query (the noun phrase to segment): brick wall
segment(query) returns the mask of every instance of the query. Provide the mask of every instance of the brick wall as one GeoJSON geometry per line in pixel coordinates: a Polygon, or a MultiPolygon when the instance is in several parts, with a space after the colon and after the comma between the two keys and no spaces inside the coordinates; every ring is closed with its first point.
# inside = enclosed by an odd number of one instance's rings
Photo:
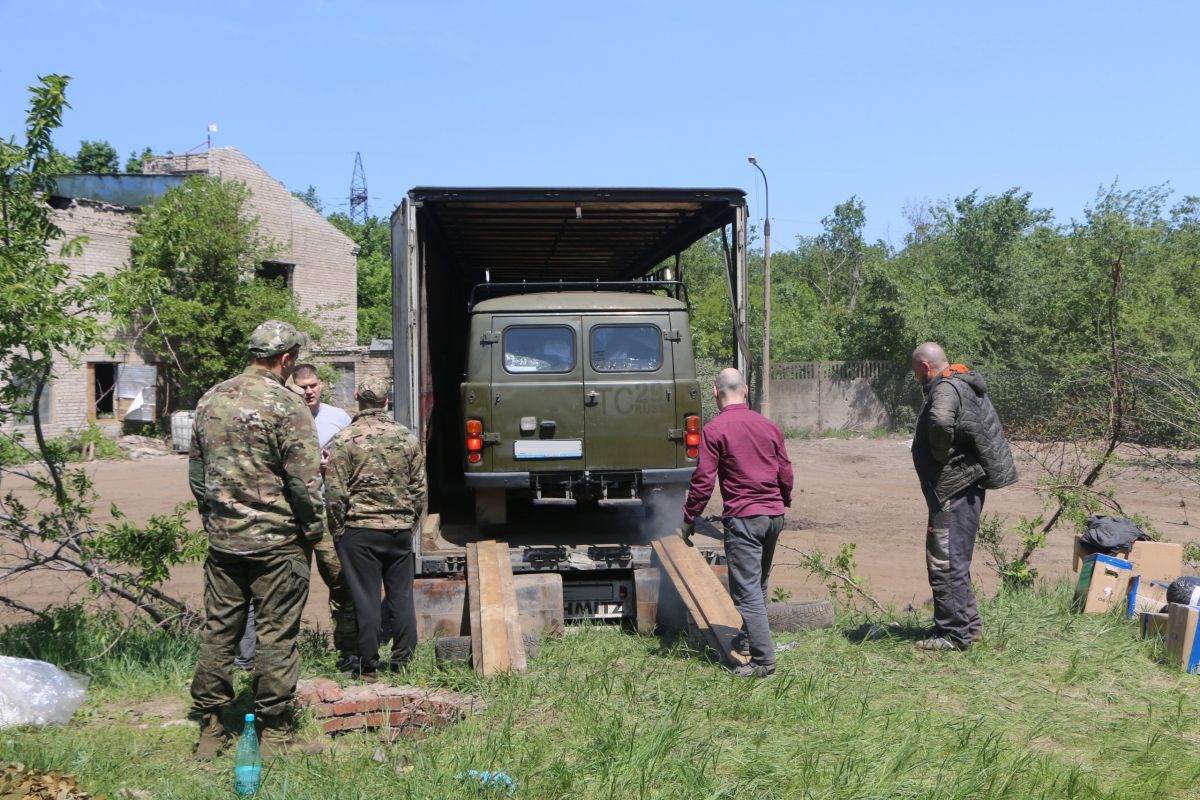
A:
{"type": "MultiPolygon", "coordinates": [[[[292,196],[286,188],[236,148],[221,148],[198,154],[148,159],[145,172],[160,174],[204,174],[245,183],[252,193],[252,210],[259,217],[261,234],[278,244],[277,261],[293,264],[293,284],[300,306],[325,332],[320,345],[326,348],[346,348],[356,342],[356,245],[312,208],[292,196]]],[[[87,236],[81,256],[65,259],[77,275],[110,274],[128,263],[138,210],[90,200],[69,200],[53,212],[54,220],[68,238],[87,236]]],[[[119,351],[113,356],[100,347],[79,355],[79,366],[57,359],[50,388],[51,413],[46,434],[56,437],[87,426],[92,400],[90,362],[142,365],[150,363],[129,334],[119,333],[113,337],[119,351]]],[[[118,420],[98,420],[101,426],[118,432],[118,420]]],[[[61,242],[52,245],[55,259],[61,242]]],[[[363,364],[372,363],[364,355],[363,364]]]]}

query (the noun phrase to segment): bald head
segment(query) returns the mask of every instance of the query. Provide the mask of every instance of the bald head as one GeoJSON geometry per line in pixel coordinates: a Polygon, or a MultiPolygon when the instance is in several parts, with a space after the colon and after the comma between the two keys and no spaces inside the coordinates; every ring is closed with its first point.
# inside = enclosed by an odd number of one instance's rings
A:
{"type": "Polygon", "coordinates": [[[914,376],[919,383],[924,384],[948,366],[948,360],[945,352],[941,345],[935,342],[926,342],[919,345],[913,352],[911,358],[911,365],[914,376]]]}
{"type": "Polygon", "coordinates": [[[714,384],[714,395],[719,407],[723,408],[726,404],[735,403],[746,403],[748,395],[748,387],[742,373],[734,368],[726,368],[719,373],[714,384]]]}

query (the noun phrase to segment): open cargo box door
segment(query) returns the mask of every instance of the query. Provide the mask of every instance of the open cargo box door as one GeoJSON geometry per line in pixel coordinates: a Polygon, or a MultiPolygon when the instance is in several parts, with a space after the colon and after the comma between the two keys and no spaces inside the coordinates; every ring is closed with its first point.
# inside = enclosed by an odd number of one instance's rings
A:
{"type": "Polygon", "coordinates": [[[735,343],[734,364],[747,372],[750,366],[747,331],[746,232],[746,193],[737,189],[562,188],[417,188],[411,190],[392,216],[393,278],[393,370],[396,419],[417,432],[426,448],[430,478],[430,510],[437,511],[462,503],[465,495],[453,493],[461,483],[459,392],[467,350],[467,307],[472,287],[485,282],[624,281],[646,277],[704,236],[728,228],[732,234],[726,263],[735,343]]]}

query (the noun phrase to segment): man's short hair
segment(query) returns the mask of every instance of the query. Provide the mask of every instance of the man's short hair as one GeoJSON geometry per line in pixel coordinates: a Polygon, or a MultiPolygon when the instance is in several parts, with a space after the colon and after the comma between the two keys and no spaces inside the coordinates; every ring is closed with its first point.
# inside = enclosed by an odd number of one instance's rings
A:
{"type": "Polygon", "coordinates": [[[715,385],[719,392],[724,393],[742,389],[745,385],[745,380],[739,371],[722,371],[716,378],[715,385]]]}
{"type": "Polygon", "coordinates": [[[297,377],[301,376],[303,373],[310,372],[320,380],[319,372],[316,366],[310,363],[302,363],[295,366],[293,370],[293,381],[297,377]]]}

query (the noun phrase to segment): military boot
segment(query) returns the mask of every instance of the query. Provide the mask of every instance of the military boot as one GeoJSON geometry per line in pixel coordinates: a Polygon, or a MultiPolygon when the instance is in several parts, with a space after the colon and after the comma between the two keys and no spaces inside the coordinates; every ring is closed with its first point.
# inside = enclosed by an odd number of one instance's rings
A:
{"type": "Polygon", "coordinates": [[[232,736],[225,728],[218,713],[206,713],[201,716],[200,723],[200,734],[194,757],[205,762],[211,760],[232,741],[232,736]]]}
{"type": "Polygon", "coordinates": [[[305,741],[297,737],[293,719],[288,715],[278,717],[264,717],[260,740],[260,751],[264,764],[279,756],[290,753],[303,754],[318,754],[325,751],[325,744],[321,741],[305,741]]]}

